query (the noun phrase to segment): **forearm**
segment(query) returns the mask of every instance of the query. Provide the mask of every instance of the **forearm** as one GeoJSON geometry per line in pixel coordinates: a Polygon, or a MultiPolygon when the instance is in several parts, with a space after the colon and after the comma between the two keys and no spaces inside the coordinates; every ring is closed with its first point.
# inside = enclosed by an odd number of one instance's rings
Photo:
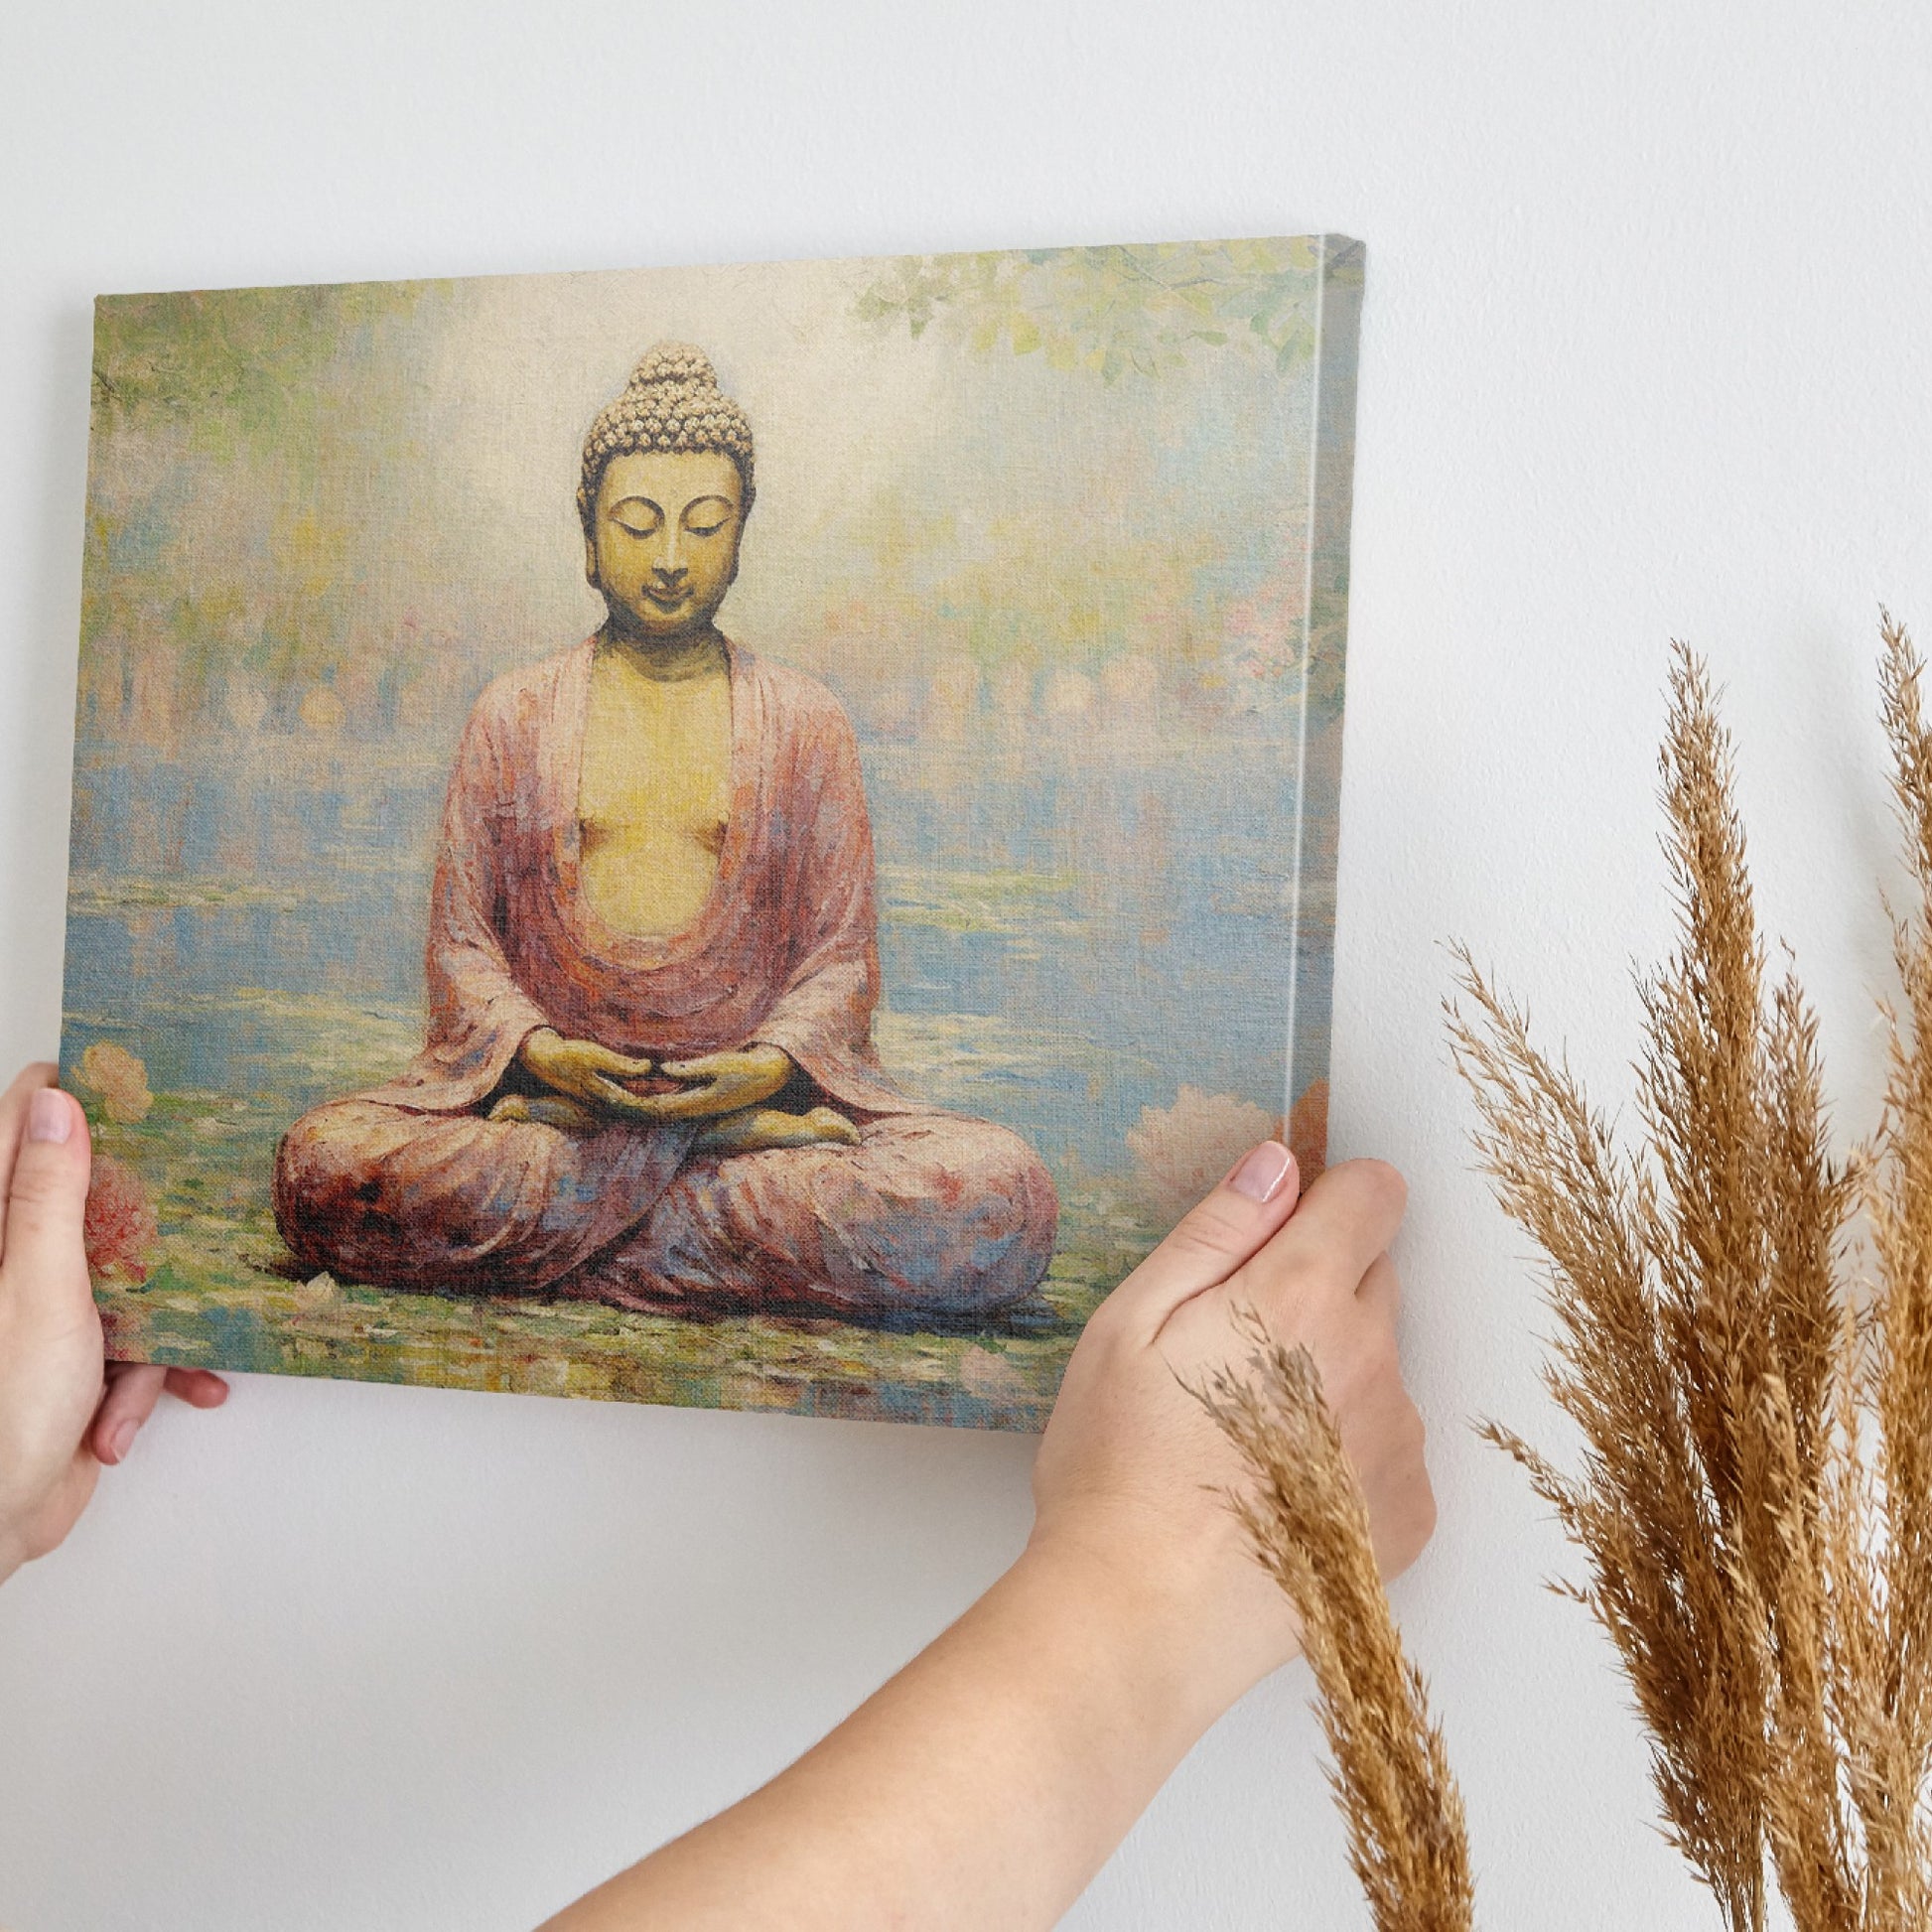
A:
{"type": "Polygon", "coordinates": [[[1119,1578],[1067,1555],[1033,1550],[957,1622],[816,1747],[763,1789],[630,1868],[552,1922],[551,1932],[612,1932],[627,1927],[833,1928],[1022,1928],[1053,1925],[1118,1843],[1174,1765],[1219,1713],[1223,1698],[1200,1681],[1197,1634],[1181,1627],[1179,1605],[1121,1588],[1119,1578]]]}

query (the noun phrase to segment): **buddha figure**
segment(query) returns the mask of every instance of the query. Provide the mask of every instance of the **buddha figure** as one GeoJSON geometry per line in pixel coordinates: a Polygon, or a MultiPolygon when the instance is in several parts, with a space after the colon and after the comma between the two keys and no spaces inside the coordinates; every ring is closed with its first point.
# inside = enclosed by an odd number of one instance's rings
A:
{"type": "Polygon", "coordinates": [[[383,1087],[319,1106],[295,1123],[277,1148],[273,1205],[282,1235],[302,1265],[374,1286],[459,1293],[558,1295],[688,1316],[768,1308],[894,1324],[990,1316],[1034,1295],[1053,1250],[1057,1205],[1050,1177],[1029,1144],[1004,1127],[926,1108],[886,1074],[871,1035],[880,987],[872,838],[856,744],[842,706],[821,683],[730,640],[715,620],[736,575],[755,480],[752,428],[698,349],[666,343],[652,349],[588,433],[578,495],[588,580],[606,602],[607,621],[590,639],[490,684],[470,714],[449,785],[429,909],[427,1040],[410,1067],[383,1087]]]}

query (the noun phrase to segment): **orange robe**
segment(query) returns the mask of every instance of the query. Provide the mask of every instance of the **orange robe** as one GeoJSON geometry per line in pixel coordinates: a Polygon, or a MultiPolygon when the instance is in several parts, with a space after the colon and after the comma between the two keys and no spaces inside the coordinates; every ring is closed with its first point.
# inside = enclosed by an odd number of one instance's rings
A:
{"type": "Polygon", "coordinates": [[[670,938],[637,938],[602,921],[581,891],[577,792],[595,640],[492,683],[469,719],[449,787],[431,897],[427,1043],[400,1078],[303,1115],[278,1147],[273,1194],[278,1227],[300,1261],[347,1280],[424,1291],[561,1294],[679,1313],[789,1306],[873,1320],[984,1314],[1035,1290],[1051,1256],[1058,1208],[1050,1177],[1029,1145],[1004,1127],[922,1108],[885,1074],[871,1038],[879,988],[873,850],[856,743],[839,702],[817,681],[730,644],[732,809],[713,892],[694,922],[670,938]],[[678,1059],[762,1042],[782,1048],[817,1092],[859,1124],[862,1142],[715,1157],[694,1152],[698,1127],[613,1124],[593,1132],[485,1118],[526,1036],[540,1026],[650,1059],[678,1059]]]}

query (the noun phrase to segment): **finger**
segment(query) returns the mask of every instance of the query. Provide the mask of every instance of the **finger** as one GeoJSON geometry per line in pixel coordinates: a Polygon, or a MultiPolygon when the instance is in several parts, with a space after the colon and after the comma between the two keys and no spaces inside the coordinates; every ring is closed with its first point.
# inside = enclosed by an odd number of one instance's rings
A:
{"type": "Polygon", "coordinates": [[[694,1082],[718,1083],[728,1077],[746,1078],[745,1055],[719,1053],[686,1060],[660,1062],[658,1068],[660,1073],[676,1079],[694,1082]]]}
{"type": "Polygon", "coordinates": [[[14,1308],[58,1321],[67,1321],[91,1301],[82,1223],[91,1164],[86,1118],[73,1098],[51,1084],[30,1088],[21,1135],[8,1183],[0,1283],[14,1308]]]}
{"type": "Polygon", "coordinates": [[[626,1056],[607,1048],[597,1048],[594,1066],[599,1073],[612,1073],[624,1078],[635,1078],[650,1074],[654,1069],[654,1062],[648,1058],[635,1058],[626,1056]]]}
{"type": "Polygon", "coordinates": [[[139,1430],[152,1413],[162,1393],[168,1373],[163,1366],[115,1364],[89,1436],[96,1458],[110,1467],[122,1461],[132,1447],[139,1430]]]}
{"type": "Polygon", "coordinates": [[[1406,1202],[1406,1184],[1396,1169],[1379,1161],[1359,1160],[1328,1168],[1307,1188],[1292,1219],[1242,1271],[1244,1282],[1261,1302],[1292,1289],[1299,1296],[1313,1291],[1345,1296],[1356,1292],[1376,1260],[1391,1246],[1401,1223],[1406,1202]]]}
{"type": "Polygon", "coordinates": [[[1279,1142],[1267,1142],[1249,1152],[1199,1204],[1190,1211],[1110,1297],[1107,1306],[1151,1337],[1180,1305],[1203,1290],[1225,1281],[1274,1237],[1296,1209],[1301,1182],[1293,1154],[1279,1142]]]}
{"type": "MultiPolygon", "coordinates": [[[[11,1176],[25,1132],[32,1094],[38,1089],[54,1085],[58,1078],[58,1069],[52,1062],[36,1062],[24,1068],[0,1098],[0,1182],[11,1176]]],[[[5,1223],[5,1187],[0,1184],[0,1253],[4,1253],[5,1223]]]]}
{"type": "Polygon", "coordinates": [[[230,1386],[224,1378],[208,1370],[171,1366],[166,1370],[165,1385],[167,1392],[199,1409],[212,1409],[223,1405],[230,1392],[230,1386]]]}
{"type": "Polygon", "coordinates": [[[173,1366],[111,1362],[106,1365],[106,1391],[89,1433],[96,1459],[111,1465],[123,1459],[163,1390],[193,1407],[205,1410],[220,1407],[231,1393],[225,1379],[209,1370],[173,1366]]]}
{"type": "Polygon", "coordinates": [[[664,1096],[638,1095],[621,1083],[604,1075],[592,1074],[579,1097],[595,1105],[600,1105],[628,1118],[644,1121],[653,1121],[659,1118],[664,1096]]]}

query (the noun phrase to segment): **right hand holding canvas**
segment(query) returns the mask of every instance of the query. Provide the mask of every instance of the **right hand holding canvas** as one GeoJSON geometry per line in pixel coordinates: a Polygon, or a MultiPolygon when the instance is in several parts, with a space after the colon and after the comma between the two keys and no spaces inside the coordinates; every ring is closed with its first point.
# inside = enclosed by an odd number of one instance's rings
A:
{"type": "Polygon", "coordinates": [[[1397,1281],[1387,1250],[1402,1216],[1405,1187],[1393,1168],[1362,1161],[1330,1169],[1301,1196],[1290,1152],[1272,1142],[1252,1152],[1102,1305],[1074,1350],[1035,1469],[1036,1523],[1024,1555],[958,1620],[813,1750],[758,1792],[621,1874],[550,1922],[555,1932],[616,1932],[674,1923],[685,1932],[851,1932],[886,1926],[924,1932],[991,1926],[1022,1932],[1054,1924],[1190,1745],[1247,1687],[1296,1653],[1297,1623],[1218,1493],[1243,1481],[1236,1454],[1188,1387],[1253,1350],[1235,1317],[1252,1310],[1280,1342],[1307,1345],[1365,1490],[1384,1574],[1401,1571],[1425,1544],[1436,1520],[1419,1417],[1400,1378],[1393,1338],[1397,1281]]]}
{"type": "Polygon", "coordinates": [[[24,1070],[0,1100],[0,1579],[63,1542],[91,1495],[101,1467],[120,1462],[165,1388],[198,1408],[217,1407],[229,1392],[222,1378],[204,1370],[107,1362],[84,1250],[83,1221],[90,1167],[88,1124],[77,1102],[54,1086],[57,1068],[41,1063],[24,1070]]]}
{"type": "Polygon", "coordinates": [[[1247,1480],[1236,1453],[1192,1393],[1218,1368],[1238,1368],[1253,1348],[1235,1319],[1250,1310],[1280,1342],[1308,1347],[1321,1376],[1323,1394],[1364,1489],[1383,1575],[1393,1578],[1418,1556],[1436,1524],[1421,1418],[1402,1381],[1394,1339],[1399,1281],[1387,1251],[1401,1222],[1407,1191],[1399,1173],[1379,1161],[1353,1161],[1328,1169],[1302,1195],[1293,1155],[1272,1141],[1254,1150],[1101,1305],[1073,1353],[1035,1469],[1036,1519],[1028,1559],[1081,1574],[1116,1600],[1141,1604],[1170,1637],[1173,1657],[1189,1661],[1207,1721],[1299,1649],[1295,1617],[1221,1497],[1247,1480]]]}

